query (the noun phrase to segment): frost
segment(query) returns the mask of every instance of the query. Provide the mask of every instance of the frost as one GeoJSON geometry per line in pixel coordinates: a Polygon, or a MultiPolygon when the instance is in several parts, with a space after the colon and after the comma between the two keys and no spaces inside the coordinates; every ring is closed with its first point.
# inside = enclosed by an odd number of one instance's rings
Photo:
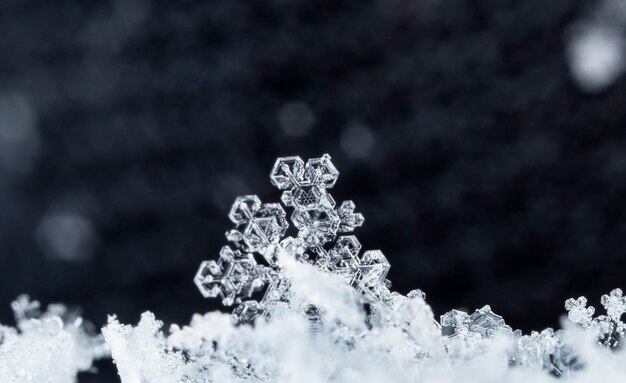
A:
{"type": "Polygon", "coordinates": [[[391,282],[386,279],[390,264],[380,250],[362,251],[362,245],[352,232],[365,221],[351,200],[338,205],[329,192],[340,175],[328,155],[306,161],[298,157],[278,158],[269,178],[282,193],[281,203],[264,203],[254,194],[235,199],[229,216],[235,227],[225,234],[230,244],[223,247],[217,260],[202,262],[194,281],[204,297],[221,299],[224,305],[233,307],[231,315],[216,312],[194,316],[189,326],[171,326],[167,332],[153,314],[145,313],[137,326],[122,325],[112,316],[103,331],[123,383],[294,382],[407,382],[440,383],[464,381],[481,382],[552,382],[557,377],[574,382],[587,382],[600,378],[613,382],[626,381],[623,346],[624,326],[621,317],[626,308],[626,299],[618,288],[600,299],[608,314],[593,317],[595,311],[583,297],[565,301],[569,319],[562,330],[549,329],[524,335],[514,330],[488,306],[469,313],[454,309],[436,320],[422,290],[413,290],[405,296],[391,290],[391,282]]]}
{"type": "Polygon", "coordinates": [[[61,305],[50,305],[46,312],[41,313],[39,302],[30,300],[27,296],[22,296],[12,303],[18,328],[0,326],[0,382],[39,383],[74,383],[77,373],[91,369],[93,360],[106,356],[108,352],[101,336],[95,336],[90,324],[83,321],[80,316],[61,305]]]}

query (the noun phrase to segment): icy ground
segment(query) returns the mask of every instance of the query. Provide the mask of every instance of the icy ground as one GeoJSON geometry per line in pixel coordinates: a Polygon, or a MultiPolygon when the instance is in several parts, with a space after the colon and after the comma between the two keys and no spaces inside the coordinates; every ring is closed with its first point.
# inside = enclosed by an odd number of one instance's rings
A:
{"type": "Polygon", "coordinates": [[[463,328],[460,335],[450,338],[442,334],[429,307],[418,293],[410,298],[394,294],[394,306],[386,309],[376,325],[368,325],[368,315],[359,304],[358,296],[341,284],[309,266],[293,263],[288,272],[294,279],[298,297],[312,301],[326,314],[322,326],[318,326],[299,313],[284,313],[270,321],[260,319],[253,325],[235,326],[228,314],[214,313],[194,316],[189,326],[171,328],[169,337],[161,331],[162,324],[149,313],[144,314],[138,326],[121,325],[113,317],[104,332],[124,383],[147,382],[420,382],[428,383],[464,382],[554,382],[560,379],[571,382],[587,382],[603,379],[608,382],[626,382],[625,352],[604,347],[595,342],[596,331],[564,323],[565,330],[555,333],[550,330],[523,336],[505,331],[488,336],[463,328]],[[564,347],[576,351],[559,360],[564,347]],[[332,293],[335,299],[322,299],[328,293],[332,293]],[[556,365],[564,369],[557,373],[556,365]]]}

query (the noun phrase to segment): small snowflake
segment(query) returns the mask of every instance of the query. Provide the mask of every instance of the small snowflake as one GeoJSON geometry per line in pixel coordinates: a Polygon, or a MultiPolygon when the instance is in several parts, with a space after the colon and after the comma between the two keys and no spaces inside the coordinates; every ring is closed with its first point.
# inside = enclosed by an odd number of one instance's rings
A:
{"type": "Polygon", "coordinates": [[[618,321],[626,309],[626,297],[623,297],[623,293],[621,289],[618,288],[611,291],[609,295],[604,294],[601,298],[601,303],[606,310],[609,317],[613,320],[618,321]]]}
{"type": "Polygon", "coordinates": [[[595,309],[591,307],[586,308],[587,300],[584,296],[574,300],[572,297],[565,302],[565,307],[568,311],[568,318],[575,323],[580,324],[584,327],[588,327],[592,326],[597,329],[599,334],[597,339],[598,343],[610,348],[617,348],[621,344],[626,332],[626,325],[621,319],[622,314],[626,311],[626,300],[621,289],[614,289],[608,295],[606,294],[601,297],[601,302],[608,315],[600,315],[594,318],[595,309]]]}
{"type": "Polygon", "coordinates": [[[571,321],[575,323],[580,324],[585,327],[589,326],[592,320],[595,309],[593,306],[587,307],[587,299],[584,297],[580,297],[577,299],[569,298],[565,303],[565,308],[568,312],[568,317],[571,321]]]}

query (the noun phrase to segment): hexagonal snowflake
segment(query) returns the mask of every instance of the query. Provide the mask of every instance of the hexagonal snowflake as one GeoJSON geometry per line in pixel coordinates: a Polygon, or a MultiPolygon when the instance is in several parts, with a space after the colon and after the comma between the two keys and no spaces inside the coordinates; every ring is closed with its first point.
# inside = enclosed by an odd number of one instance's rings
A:
{"type": "Polygon", "coordinates": [[[354,212],[355,206],[352,201],[344,201],[337,209],[335,201],[328,191],[337,181],[339,174],[329,155],[325,153],[322,157],[309,159],[306,163],[298,156],[278,158],[270,174],[271,183],[282,191],[281,200],[285,206],[293,208],[290,218],[297,231],[297,237],[284,237],[289,226],[284,208],[278,203],[262,203],[256,195],[241,196],[236,199],[228,216],[236,227],[225,234],[236,250],[227,246],[223,248],[218,261],[204,261],[194,280],[205,297],[221,297],[225,305],[240,304],[233,312],[234,323],[246,323],[261,315],[270,318],[272,310],[278,310],[290,305],[290,282],[281,271],[278,255],[286,254],[299,261],[311,264],[361,291],[367,299],[381,301],[381,296],[389,292],[387,288],[389,282],[384,280],[390,265],[380,251],[365,252],[361,258],[359,253],[361,246],[355,236],[344,236],[337,239],[337,232],[348,233],[364,223],[363,215],[354,212]],[[265,292],[261,300],[243,300],[264,288],[265,292]],[[268,265],[260,265],[255,262],[255,254],[261,255],[268,265]]]}

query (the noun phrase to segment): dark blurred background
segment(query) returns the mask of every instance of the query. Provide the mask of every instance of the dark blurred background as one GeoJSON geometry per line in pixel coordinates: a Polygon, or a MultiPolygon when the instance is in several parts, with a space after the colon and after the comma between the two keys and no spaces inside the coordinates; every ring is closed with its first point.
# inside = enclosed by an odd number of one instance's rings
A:
{"type": "MultiPolygon", "coordinates": [[[[100,326],[112,312],[122,321],[135,323],[143,310],[150,310],[167,323],[187,323],[193,313],[220,308],[216,301],[203,300],[191,280],[201,260],[216,258],[230,224],[226,214],[236,195],[258,193],[263,201],[278,201],[280,196],[267,177],[276,157],[297,154],[306,159],[328,152],[342,174],[333,192],[336,200],[353,199],[367,221],[357,232],[365,249],[381,248],[391,262],[390,280],[399,292],[422,288],[437,316],[452,308],[476,309],[488,303],[514,327],[529,330],[558,325],[564,299],[585,294],[597,305],[600,295],[626,283],[626,82],[618,73],[595,88],[572,76],[572,31],[600,7],[602,1],[489,0],[267,1],[84,1],[2,0],[0,8],[0,323],[12,323],[10,301],[25,292],[45,303],[62,302],[82,307],[85,317],[100,326]]],[[[103,363],[104,374],[80,381],[114,381],[114,371],[103,363]]],[[[594,60],[597,44],[591,44],[591,70],[605,68],[594,60]]]]}

